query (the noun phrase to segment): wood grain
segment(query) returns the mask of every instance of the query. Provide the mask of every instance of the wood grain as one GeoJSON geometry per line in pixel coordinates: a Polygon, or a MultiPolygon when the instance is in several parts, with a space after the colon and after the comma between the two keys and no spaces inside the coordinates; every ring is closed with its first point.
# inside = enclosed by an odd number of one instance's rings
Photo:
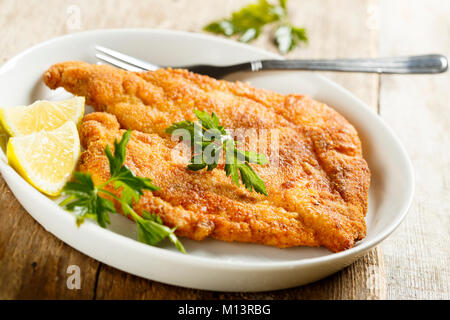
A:
{"type": "Polygon", "coordinates": [[[44,230],[21,206],[14,197],[2,178],[0,178],[0,185],[0,299],[92,299],[94,291],[97,271],[99,266],[98,262],[74,250],[44,230]],[[82,271],[82,285],[81,290],[68,290],[66,283],[68,278],[67,269],[71,265],[78,265],[82,271]]]}
{"type": "MultiPolygon", "coordinates": [[[[377,75],[326,73],[328,77],[350,90],[376,110],[380,105],[383,116],[397,131],[405,142],[416,166],[425,169],[418,174],[419,193],[408,220],[383,246],[386,256],[386,267],[381,249],[376,249],[343,271],[316,283],[298,288],[268,293],[219,293],[173,287],[133,276],[96,262],[67,246],[40,227],[21,207],[0,177],[0,294],[1,298],[185,299],[257,298],[266,299],[363,299],[437,297],[448,297],[448,272],[449,254],[445,244],[448,239],[449,185],[448,138],[449,118],[444,113],[448,100],[449,75],[433,77],[384,77],[380,80],[377,75]],[[65,285],[67,268],[69,264],[79,265],[82,271],[82,289],[77,291],[68,290],[65,285]],[[381,82],[381,100],[377,99],[381,82]]],[[[341,57],[378,56],[380,47],[382,55],[398,53],[410,54],[414,50],[434,50],[448,53],[450,46],[442,31],[449,30],[448,11],[438,9],[442,1],[433,1],[430,7],[408,5],[405,1],[394,2],[379,0],[324,0],[308,1],[290,0],[289,5],[293,23],[307,27],[310,34],[310,44],[291,53],[287,57],[341,57]],[[416,29],[411,33],[412,23],[416,29]]],[[[227,1],[178,0],[168,1],[146,0],[71,0],[0,0],[0,34],[2,41],[0,48],[0,63],[28,47],[45,40],[68,33],[100,28],[140,27],[174,29],[200,32],[203,25],[210,21],[227,15],[248,1],[231,0],[227,1]]],[[[269,37],[265,35],[252,44],[276,52],[269,37]]]]}
{"type": "MultiPolygon", "coordinates": [[[[412,160],[416,175],[416,189],[414,203],[405,221],[395,233],[382,244],[386,261],[388,282],[392,284],[388,293],[388,299],[450,299],[450,252],[449,245],[450,223],[450,96],[450,74],[446,74],[428,76],[383,76],[381,80],[380,107],[381,115],[396,132],[404,144],[412,160]]],[[[450,56],[450,1],[394,1],[382,0],[380,7],[381,27],[380,36],[383,40],[380,47],[381,55],[394,55],[440,53],[450,56]]]]}

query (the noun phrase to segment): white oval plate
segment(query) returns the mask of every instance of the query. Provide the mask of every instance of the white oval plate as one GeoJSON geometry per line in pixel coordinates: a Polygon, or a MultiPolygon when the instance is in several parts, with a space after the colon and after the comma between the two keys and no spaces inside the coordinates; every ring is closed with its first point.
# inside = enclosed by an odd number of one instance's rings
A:
{"type": "MultiPolygon", "coordinates": [[[[334,83],[316,74],[304,72],[286,71],[281,72],[243,73],[233,75],[230,79],[248,81],[255,86],[283,93],[300,93],[309,95],[332,106],[349,120],[357,129],[363,142],[364,154],[372,173],[372,179],[369,198],[369,209],[366,220],[368,225],[367,237],[351,249],[338,253],[332,253],[323,248],[306,248],[302,247],[282,249],[250,244],[220,242],[213,240],[198,242],[182,239],[188,253],[184,255],[170,247],[160,248],[148,246],[137,242],[134,224],[121,216],[115,216],[109,230],[102,229],[95,223],[88,221],[78,229],[73,216],[63,210],[52,200],[41,194],[20,177],[5,161],[5,154],[1,152],[0,170],[12,191],[23,206],[44,228],[69,245],[91,257],[116,268],[142,277],[178,286],[221,291],[267,291],[297,286],[315,281],[331,274],[350,264],[393,232],[405,216],[412,200],[414,182],[412,166],[404,149],[394,134],[375,113],[353,95],[334,83]]],[[[96,63],[93,46],[97,44],[113,48],[160,65],[180,65],[194,63],[227,64],[265,58],[281,58],[276,55],[243,44],[204,35],[170,31],[142,30],[108,30],[79,33],[48,41],[29,49],[8,61],[0,70],[0,105],[7,106],[28,104],[38,99],[62,99],[69,95],[63,90],[49,91],[41,81],[43,72],[54,63],[70,60],[80,60],[96,63]]]]}

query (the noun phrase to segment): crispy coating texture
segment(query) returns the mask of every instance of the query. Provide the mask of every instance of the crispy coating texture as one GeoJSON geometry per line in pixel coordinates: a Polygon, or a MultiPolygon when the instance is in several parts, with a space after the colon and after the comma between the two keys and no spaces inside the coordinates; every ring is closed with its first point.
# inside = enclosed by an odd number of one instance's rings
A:
{"type": "MultiPolygon", "coordinates": [[[[160,215],[165,224],[177,228],[177,234],[201,241],[209,236],[224,241],[260,243],[282,248],[295,246],[324,246],[335,253],[353,247],[356,242],[366,236],[365,214],[367,209],[370,174],[367,164],[362,156],[361,144],[356,131],[347,120],[328,106],[301,95],[285,95],[254,88],[247,84],[220,81],[183,70],[162,69],[154,72],[132,73],[111,67],[86,64],[82,62],[66,62],[52,66],[44,75],[44,81],[51,88],[63,87],[71,93],[86,97],[89,104],[99,112],[85,116],[81,129],[82,146],[86,149],[81,158],[80,170],[90,172],[97,183],[108,180],[109,169],[103,148],[121,136],[121,129],[135,129],[128,147],[126,163],[136,175],[149,177],[162,189],[146,193],[135,207],[138,212],[144,210],[160,215]],[[270,146],[266,152],[272,162],[265,166],[253,165],[253,168],[265,182],[269,197],[239,188],[224,174],[223,165],[211,172],[193,172],[186,169],[186,162],[174,159],[173,152],[178,145],[163,131],[173,123],[187,119],[194,120],[193,109],[215,112],[227,128],[275,129],[278,137],[269,139],[270,146]],[[270,144],[271,139],[278,143],[270,144]]],[[[255,143],[245,140],[245,149],[254,150],[255,143]]]]}

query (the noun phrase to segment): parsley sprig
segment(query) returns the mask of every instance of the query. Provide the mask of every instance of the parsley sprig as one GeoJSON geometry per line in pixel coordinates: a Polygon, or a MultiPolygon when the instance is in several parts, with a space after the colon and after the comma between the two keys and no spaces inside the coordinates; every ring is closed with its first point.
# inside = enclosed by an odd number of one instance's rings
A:
{"type": "Polygon", "coordinates": [[[264,165],[268,163],[268,159],[265,155],[247,151],[242,151],[237,148],[236,142],[228,133],[224,127],[219,124],[219,119],[215,113],[210,114],[195,109],[194,113],[200,121],[192,122],[188,120],[176,123],[166,129],[166,133],[178,136],[183,140],[189,140],[192,149],[193,148],[194,154],[187,169],[194,171],[199,171],[206,168],[208,172],[214,170],[218,166],[222,150],[225,154],[225,173],[230,176],[234,184],[239,187],[241,179],[246,189],[266,195],[268,195],[264,182],[251,167],[249,163],[264,165]],[[187,135],[182,134],[187,132],[187,135]]]}
{"type": "Polygon", "coordinates": [[[242,42],[248,42],[258,38],[262,29],[265,25],[276,23],[276,30],[274,34],[274,42],[278,47],[279,51],[284,54],[296,48],[300,42],[308,42],[307,34],[305,29],[293,26],[288,17],[287,0],[279,0],[278,4],[273,4],[266,0],[259,0],[258,2],[248,5],[233,13],[230,18],[225,18],[211,23],[205,26],[204,30],[212,33],[225,35],[229,37],[237,35],[242,42]]]}
{"type": "Polygon", "coordinates": [[[114,155],[111,151],[109,144],[105,149],[105,153],[109,162],[110,172],[110,179],[101,185],[96,186],[93,181],[90,173],[74,172],[74,181],[68,182],[63,189],[63,195],[68,196],[60,205],[69,211],[76,213],[77,217],[77,224],[81,225],[86,218],[96,220],[101,227],[106,228],[110,221],[109,214],[113,214],[117,213],[114,202],[100,195],[107,196],[115,200],[120,204],[124,215],[132,217],[136,223],[137,227],[139,241],[154,246],[167,238],[175,245],[178,250],[185,253],[185,249],[174,233],[176,228],[170,228],[164,225],[160,217],[154,214],[144,211],[142,217],[133,210],[133,203],[137,203],[145,190],[155,191],[160,189],[151,183],[150,178],[138,177],[125,165],[126,153],[126,147],[130,139],[131,132],[127,131],[123,136],[120,142],[114,141],[114,155]],[[112,184],[116,190],[121,189],[121,196],[119,197],[113,193],[105,189],[106,186],[112,184]]]}

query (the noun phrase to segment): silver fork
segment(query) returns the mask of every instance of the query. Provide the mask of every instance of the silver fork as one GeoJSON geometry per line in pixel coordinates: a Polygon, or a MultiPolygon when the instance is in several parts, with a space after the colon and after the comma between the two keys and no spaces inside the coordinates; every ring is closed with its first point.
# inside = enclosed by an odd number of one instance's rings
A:
{"type": "MultiPolygon", "coordinates": [[[[203,64],[172,67],[173,68],[182,68],[197,73],[210,76],[219,79],[229,74],[242,71],[285,70],[303,70],[326,71],[355,72],[387,74],[433,74],[446,72],[448,68],[448,61],[445,56],[436,54],[414,56],[366,59],[300,60],[260,60],[231,65],[223,66],[207,65],[203,64]]],[[[97,58],[102,61],[126,70],[139,72],[146,71],[153,71],[164,67],[153,64],[102,46],[95,46],[97,58]]]]}

